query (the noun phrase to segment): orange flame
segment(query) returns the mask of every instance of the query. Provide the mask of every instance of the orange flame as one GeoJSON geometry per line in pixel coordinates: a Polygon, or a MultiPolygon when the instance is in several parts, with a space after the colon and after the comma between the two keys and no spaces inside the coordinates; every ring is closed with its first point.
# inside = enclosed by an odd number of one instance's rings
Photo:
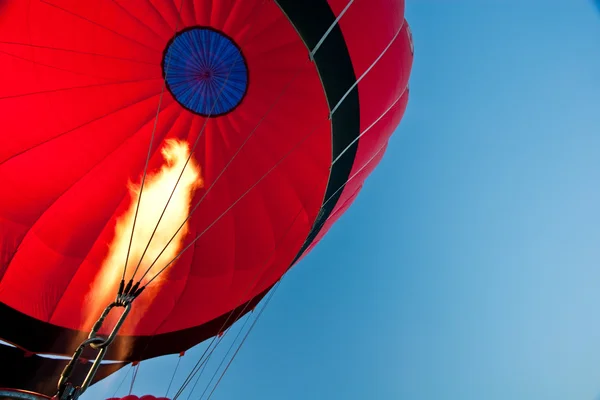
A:
{"type": "MultiPolygon", "coordinates": [[[[116,222],[115,235],[106,258],[90,292],[89,303],[92,307],[86,311],[89,326],[96,320],[101,312],[114,298],[116,291],[108,288],[117,288],[121,280],[128,249],[129,253],[126,282],[133,277],[136,282],[151,267],[143,281],[146,282],[162,270],[181,250],[184,238],[189,229],[187,222],[177,231],[189,215],[190,205],[195,190],[203,186],[200,167],[191,157],[185,166],[190,154],[188,142],[171,139],[166,141],[161,152],[165,161],[158,173],[147,175],[140,200],[140,184],[129,184],[132,201],[128,209],[116,222]],[[135,219],[135,228],[130,248],[130,240],[135,219]],[[133,274],[139,262],[139,268],[135,278],[133,274]],[[137,217],[135,217],[138,200],[139,206],[137,217]]],[[[160,284],[169,268],[152,283],[160,284]]]]}

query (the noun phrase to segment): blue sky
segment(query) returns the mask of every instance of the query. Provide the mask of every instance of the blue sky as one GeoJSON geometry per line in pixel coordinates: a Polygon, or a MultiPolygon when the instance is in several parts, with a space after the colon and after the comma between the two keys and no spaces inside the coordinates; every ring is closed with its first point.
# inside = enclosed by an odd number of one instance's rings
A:
{"type": "MultiPolygon", "coordinates": [[[[416,50],[408,111],[381,165],[369,179],[361,196],[320,245],[288,274],[211,399],[215,400],[409,399],[414,400],[593,400],[600,392],[600,15],[591,1],[491,0],[468,1],[407,0],[407,16],[412,28],[416,50]]],[[[176,361],[176,356],[142,364],[133,393],[164,395],[176,361]]],[[[123,376],[119,374],[89,390],[88,400],[112,393],[123,376]]],[[[174,386],[181,382],[203,349],[197,347],[184,357],[174,386]]],[[[217,365],[223,352],[214,355],[217,365]]],[[[128,379],[119,393],[126,393],[128,379]]]]}

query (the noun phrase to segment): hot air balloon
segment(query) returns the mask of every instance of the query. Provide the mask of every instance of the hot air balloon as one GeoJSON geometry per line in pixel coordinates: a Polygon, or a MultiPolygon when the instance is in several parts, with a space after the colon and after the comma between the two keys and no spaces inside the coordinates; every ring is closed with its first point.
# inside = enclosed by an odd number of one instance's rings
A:
{"type": "Polygon", "coordinates": [[[399,124],[407,105],[413,46],[402,0],[34,0],[0,2],[0,341],[0,396],[37,399],[56,395],[59,380],[81,395],[81,383],[88,375],[90,384],[133,362],[178,353],[220,333],[252,309],[295,263],[310,251],[355,200],[365,180],[383,157],[389,138],[399,124]],[[87,374],[99,352],[104,361],[93,374],[87,374]],[[112,312],[98,320],[110,304],[112,312]],[[63,372],[68,363],[79,367],[63,372]]]}
{"type": "Polygon", "coordinates": [[[135,395],[127,395],[127,396],[120,398],[111,398],[106,400],[169,400],[168,398],[164,397],[156,397],[151,395],[147,395],[140,397],[139,397],[135,395]]]}

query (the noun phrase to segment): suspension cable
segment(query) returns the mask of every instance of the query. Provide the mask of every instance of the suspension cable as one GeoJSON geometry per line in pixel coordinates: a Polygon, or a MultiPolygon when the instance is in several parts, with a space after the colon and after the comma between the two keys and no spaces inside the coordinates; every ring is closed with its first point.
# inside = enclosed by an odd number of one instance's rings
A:
{"type": "Polygon", "coordinates": [[[249,315],[244,321],[240,329],[235,337],[226,353],[217,367],[205,389],[200,397],[200,398],[204,397],[204,395],[208,389],[208,388],[213,381],[216,376],[217,373],[223,364],[227,356],[231,351],[235,343],[244,329],[246,325],[250,319],[251,315],[249,315]]]}
{"type": "MultiPolygon", "coordinates": [[[[119,290],[119,294],[123,293],[123,288],[133,240],[136,224],[144,186],[147,175],[147,171],[152,150],[155,135],[157,127],[166,85],[166,78],[168,74],[172,55],[169,53],[165,73],[165,77],[162,85],[157,109],[147,153],[143,173],[141,184],[135,211],[131,234],[130,237],[123,270],[122,279],[119,290]]],[[[176,34],[178,27],[180,18],[178,18],[176,22],[173,34],[174,36],[176,34]]],[[[182,1],[179,8],[178,12],[179,16],[183,7],[184,1],[182,1]]],[[[126,294],[129,290],[125,290],[126,294]]]]}
{"type": "Polygon", "coordinates": [[[233,355],[226,367],[221,374],[217,382],[208,396],[207,400],[211,400],[210,399],[220,383],[242,347],[251,332],[273,297],[283,278],[283,276],[277,283],[271,292],[264,305],[261,309],[247,332],[233,355]]]}
{"type": "Polygon", "coordinates": [[[133,369],[133,365],[132,367],[128,368],[126,372],[120,382],[113,394],[112,397],[116,397],[117,394],[120,389],[129,375],[129,374],[133,369]]]}
{"type": "MultiPolygon", "coordinates": [[[[286,228],[283,234],[267,257],[262,267],[266,266],[284,240],[291,231],[296,222],[299,217],[303,213],[304,209],[301,207],[294,217],[290,224],[286,228]]],[[[257,283],[261,276],[260,273],[264,268],[258,268],[256,274],[254,275],[254,279],[250,280],[244,292],[240,293],[236,302],[237,303],[243,300],[257,283]]],[[[180,391],[183,391],[187,385],[187,381],[193,379],[193,377],[197,372],[196,368],[201,361],[207,351],[211,346],[215,340],[216,336],[215,336],[196,365],[192,370],[188,376],[180,391]]],[[[230,326],[219,339],[218,343],[209,351],[208,358],[210,357],[227,334],[232,326],[230,326]]],[[[228,313],[228,315],[218,332],[223,332],[224,327],[225,327],[235,313],[235,308],[228,313]]],[[[234,321],[238,320],[245,312],[251,303],[247,302],[234,319],[234,321]]]]}
{"type": "Polygon", "coordinates": [[[140,366],[140,364],[137,364],[134,368],[134,372],[130,386],[128,395],[131,395],[133,391],[133,389],[137,376],[140,366]]]}
{"type": "Polygon", "coordinates": [[[224,335],[217,338],[217,336],[213,337],[213,339],[205,350],[202,355],[192,369],[192,370],[188,375],[178,390],[173,398],[175,400],[181,395],[185,389],[190,383],[195,375],[202,369],[206,366],[213,352],[221,341],[223,339],[224,335]],[[217,342],[214,347],[209,353],[209,350],[215,341],[217,342]]]}
{"type": "MultiPolygon", "coordinates": [[[[166,211],[189,162],[193,155],[195,150],[198,145],[210,118],[222,95],[224,93],[231,74],[239,60],[236,59],[231,66],[223,83],[218,93],[207,117],[206,117],[186,160],[168,199],[162,211],[142,254],[136,266],[128,287],[132,292],[136,292],[141,282],[171,243],[190,218],[191,212],[172,236],[163,249],[157,257],[146,270],[140,279],[134,284],[135,277],[140,267],[166,211]]],[[[264,1],[246,17],[246,21],[252,17],[264,5],[264,1]]],[[[270,110],[264,114],[259,123],[254,129],[252,133],[255,131],[270,110]]],[[[207,191],[197,204],[199,204],[206,195],[207,191]]],[[[273,106],[279,101],[276,99],[273,106]]],[[[238,154],[236,153],[233,158],[238,154]]]]}
{"type": "MultiPolygon", "coordinates": [[[[191,389],[190,392],[185,400],[189,400],[194,391],[198,384],[204,372],[213,353],[211,352],[208,356],[205,363],[203,365],[199,372],[191,389]]],[[[225,332],[222,338],[224,339],[224,337],[228,332],[229,331],[225,332]]],[[[216,348],[220,343],[220,341],[216,343],[216,348]]]]}
{"type": "Polygon", "coordinates": [[[196,139],[194,144],[190,151],[188,156],[179,175],[163,209],[141,256],[133,272],[131,280],[133,281],[150,245],[166,211],[189,162],[193,155],[207,124],[209,119],[221,96],[227,84],[231,74],[235,67],[237,60],[231,64],[231,66],[227,75],[215,100],[207,117],[206,117],[200,132],[196,139]]]}
{"type": "Polygon", "coordinates": [[[170,381],[166,391],[165,393],[165,397],[167,397],[173,382],[175,378],[176,374],[181,362],[182,355],[180,353],[180,356],[178,358],[177,363],[176,365],[170,381]]]}

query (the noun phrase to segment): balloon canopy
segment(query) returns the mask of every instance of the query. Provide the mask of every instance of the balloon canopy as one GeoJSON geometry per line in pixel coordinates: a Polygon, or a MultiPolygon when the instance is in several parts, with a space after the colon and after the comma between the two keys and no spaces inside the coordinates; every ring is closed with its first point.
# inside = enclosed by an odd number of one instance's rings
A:
{"type": "MultiPolygon", "coordinates": [[[[88,333],[105,306],[113,300],[122,281],[143,289],[107,355],[107,359],[128,362],[181,352],[222,331],[254,307],[291,266],[311,250],[355,200],[365,180],[379,162],[406,108],[413,55],[412,35],[404,18],[404,0],[127,0],[34,0],[26,1],[0,1],[0,307],[0,339],[13,344],[24,353],[71,355],[88,333]]],[[[36,377],[36,363],[21,363],[23,376],[36,377]]],[[[3,363],[0,376],[13,367],[3,363]]]]}
{"type": "Polygon", "coordinates": [[[151,395],[146,395],[139,397],[135,395],[127,395],[127,396],[119,398],[111,398],[106,400],[171,400],[166,397],[155,397],[151,395]]]}

